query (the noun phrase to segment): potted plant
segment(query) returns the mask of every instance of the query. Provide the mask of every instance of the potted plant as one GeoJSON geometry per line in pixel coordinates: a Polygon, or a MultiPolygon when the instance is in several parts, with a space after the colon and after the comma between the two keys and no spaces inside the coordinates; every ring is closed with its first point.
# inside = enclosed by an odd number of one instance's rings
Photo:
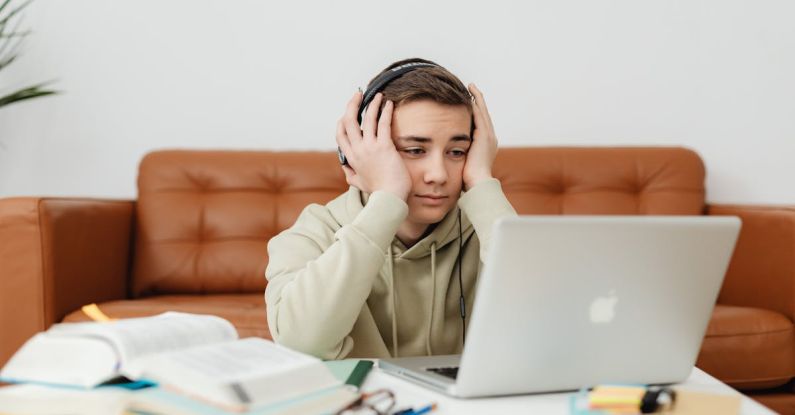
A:
{"type": "MultiPolygon", "coordinates": [[[[30,31],[21,31],[19,27],[21,20],[18,18],[20,13],[32,0],[28,0],[15,7],[11,7],[11,0],[0,0],[3,4],[0,4],[0,72],[14,62],[19,55],[20,46],[25,37],[29,35],[30,31]]],[[[46,82],[22,88],[7,94],[0,95],[0,107],[16,102],[53,94],[57,91],[45,89],[46,82]]]]}

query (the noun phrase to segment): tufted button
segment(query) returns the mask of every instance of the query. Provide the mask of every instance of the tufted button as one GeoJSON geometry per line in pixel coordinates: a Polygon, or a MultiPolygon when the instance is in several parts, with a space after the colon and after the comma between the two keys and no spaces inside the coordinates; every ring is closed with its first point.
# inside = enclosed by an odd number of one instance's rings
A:
{"type": "Polygon", "coordinates": [[[564,184],[560,182],[556,182],[549,185],[548,189],[549,193],[556,194],[561,195],[559,194],[563,194],[566,192],[566,188],[564,184]]]}

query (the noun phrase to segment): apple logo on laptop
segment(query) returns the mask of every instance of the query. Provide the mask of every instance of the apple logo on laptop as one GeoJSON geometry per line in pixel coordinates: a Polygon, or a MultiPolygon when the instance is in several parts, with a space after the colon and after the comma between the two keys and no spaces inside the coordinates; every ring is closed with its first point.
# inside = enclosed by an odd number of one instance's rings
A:
{"type": "Polygon", "coordinates": [[[615,290],[611,290],[607,296],[598,297],[590,304],[590,320],[594,323],[609,323],[615,318],[615,307],[618,301],[618,299],[615,290]]]}

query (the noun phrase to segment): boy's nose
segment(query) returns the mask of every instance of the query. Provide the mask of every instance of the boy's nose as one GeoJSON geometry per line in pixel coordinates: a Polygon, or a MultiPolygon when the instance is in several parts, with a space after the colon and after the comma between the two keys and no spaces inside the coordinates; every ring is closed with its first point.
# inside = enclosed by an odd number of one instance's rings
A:
{"type": "Polygon", "coordinates": [[[430,157],[425,167],[425,181],[429,183],[433,182],[438,183],[445,183],[447,179],[447,172],[444,163],[443,157],[439,156],[434,157],[430,157]]]}

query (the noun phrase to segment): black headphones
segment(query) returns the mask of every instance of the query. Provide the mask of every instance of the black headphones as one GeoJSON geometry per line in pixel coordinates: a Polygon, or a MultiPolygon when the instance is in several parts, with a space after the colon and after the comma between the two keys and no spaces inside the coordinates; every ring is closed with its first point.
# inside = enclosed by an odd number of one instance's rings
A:
{"type": "MultiPolygon", "coordinates": [[[[390,69],[380,75],[370,83],[370,87],[364,92],[362,101],[357,112],[357,122],[361,127],[362,118],[367,107],[375,97],[377,93],[381,91],[391,82],[407,73],[423,67],[441,67],[433,63],[421,62],[409,62],[390,69]]],[[[341,165],[348,165],[347,160],[341,149],[338,146],[338,157],[341,165]]]]}

